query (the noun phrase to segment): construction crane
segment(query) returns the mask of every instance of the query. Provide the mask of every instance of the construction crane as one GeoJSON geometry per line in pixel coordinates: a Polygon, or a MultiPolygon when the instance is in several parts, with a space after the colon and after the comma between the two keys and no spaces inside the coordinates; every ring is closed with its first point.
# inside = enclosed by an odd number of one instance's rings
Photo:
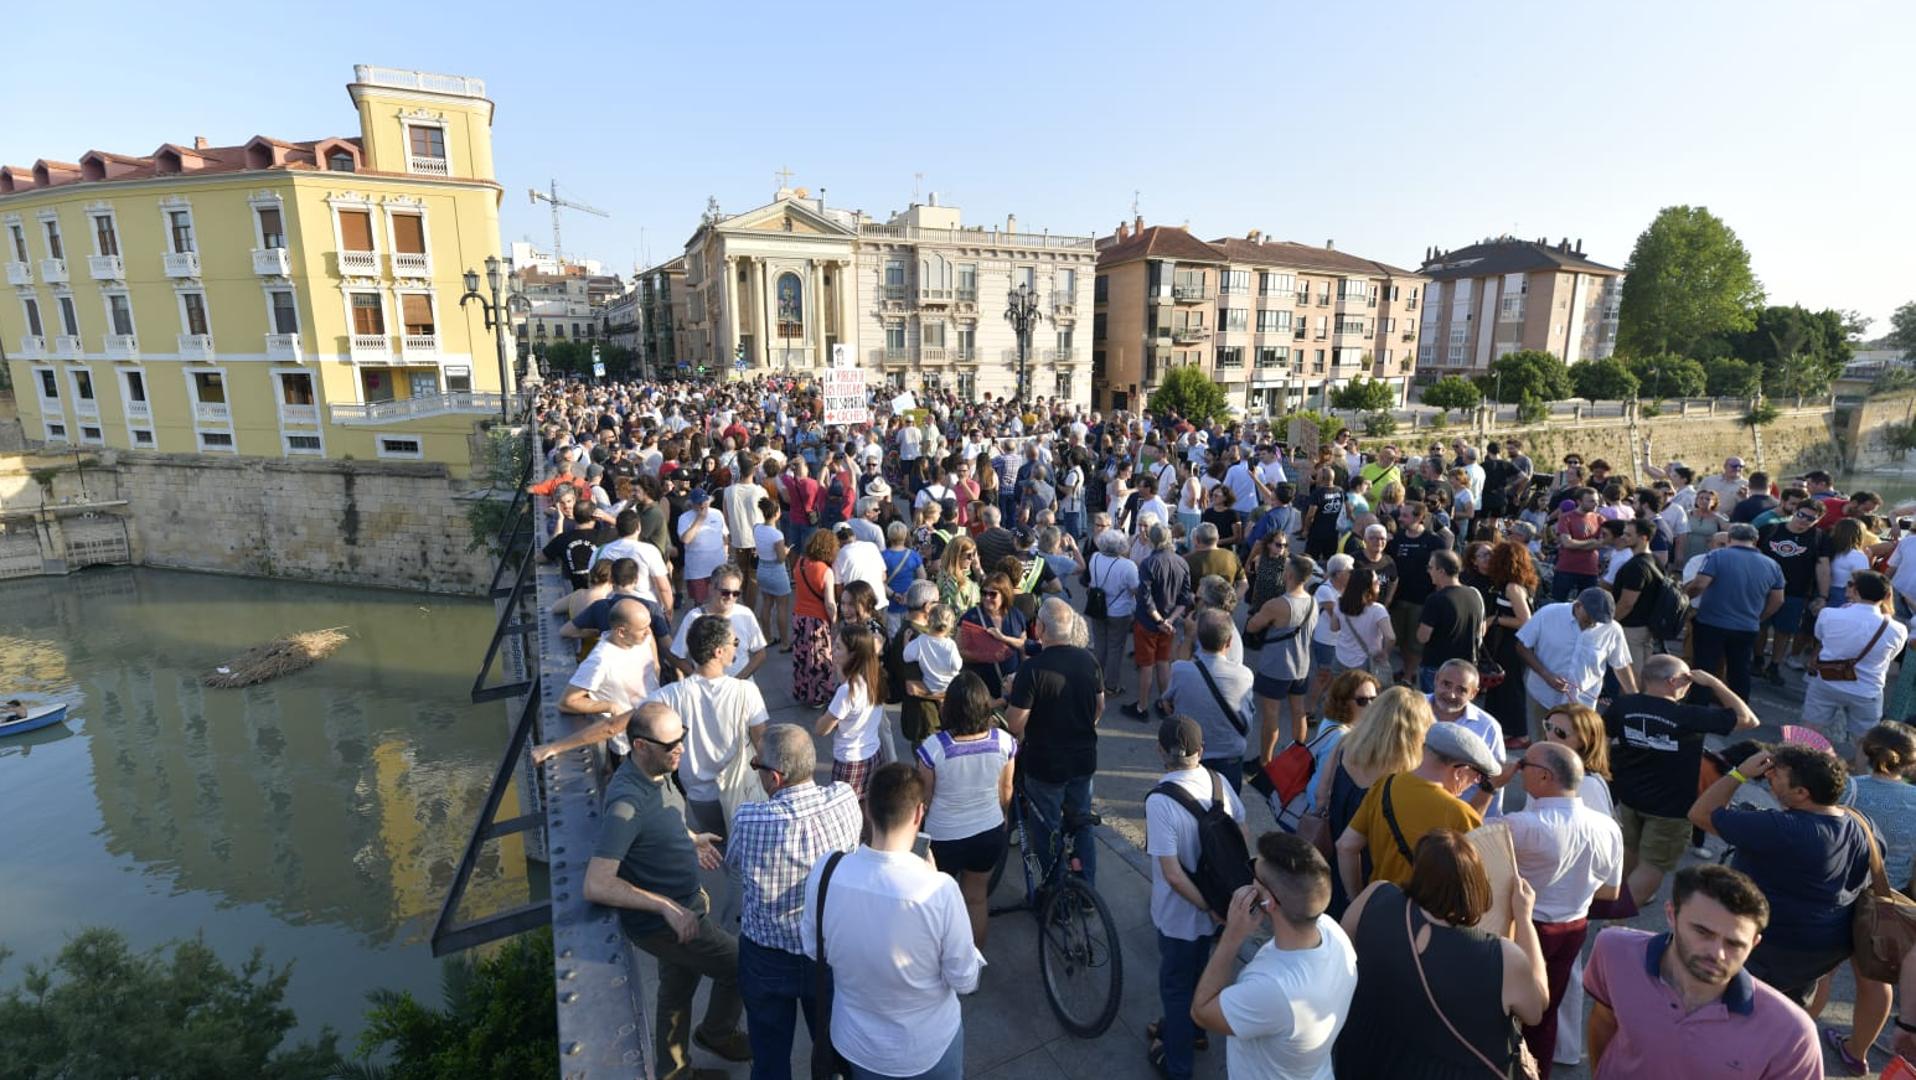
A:
{"type": "Polygon", "coordinates": [[[562,208],[568,208],[602,217],[610,217],[607,212],[588,205],[562,198],[557,193],[556,180],[550,180],[550,192],[542,192],[535,188],[529,189],[530,202],[535,205],[542,200],[550,204],[552,216],[553,247],[552,254],[555,263],[562,262],[560,212],[562,208]]]}

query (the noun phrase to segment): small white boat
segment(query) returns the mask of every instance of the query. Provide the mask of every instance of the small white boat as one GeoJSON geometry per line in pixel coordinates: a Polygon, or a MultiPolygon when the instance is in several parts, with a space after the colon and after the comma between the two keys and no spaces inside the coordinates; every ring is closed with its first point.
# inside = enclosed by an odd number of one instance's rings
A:
{"type": "Polygon", "coordinates": [[[65,720],[68,705],[60,703],[28,708],[24,715],[17,719],[0,721],[0,737],[15,735],[44,728],[65,720]]]}

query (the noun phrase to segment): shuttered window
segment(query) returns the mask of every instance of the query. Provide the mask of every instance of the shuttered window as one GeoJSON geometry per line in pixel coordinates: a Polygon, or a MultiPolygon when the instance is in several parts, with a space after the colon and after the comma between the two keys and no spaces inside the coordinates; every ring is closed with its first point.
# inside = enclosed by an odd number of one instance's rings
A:
{"type": "Polygon", "coordinates": [[[383,315],[379,295],[370,293],[357,293],[352,295],[353,329],[356,334],[375,335],[384,333],[383,315]]]}
{"type": "Polygon", "coordinates": [[[417,214],[398,214],[392,218],[396,252],[408,254],[424,254],[423,219],[417,214]]]}
{"type": "Polygon", "coordinates": [[[429,335],[435,332],[431,298],[423,294],[408,293],[401,296],[405,333],[412,335],[429,335]]]}
{"type": "Polygon", "coordinates": [[[370,212],[362,210],[343,210],[338,213],[343,246],[346,251],[375,251],[370,212]]]}

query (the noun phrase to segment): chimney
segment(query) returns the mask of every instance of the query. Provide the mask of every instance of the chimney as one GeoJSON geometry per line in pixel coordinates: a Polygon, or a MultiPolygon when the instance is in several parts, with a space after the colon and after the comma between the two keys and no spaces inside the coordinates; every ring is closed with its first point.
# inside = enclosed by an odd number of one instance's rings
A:
{"type": "Polygon", "coordinates": [[[1334,239],[1326,239],[1325,246],[1326,250],[1334,250],[1334,239]]]}
{"type": "Polygon", "coordinates": [[[199,150],[204,150],[209,147],[209,143],[206,137],[202,136],[195,136],[194,141],[194,149],[199,150]]]}
{"type": "Polygon", "coordinates": [[[1134,234],[1141,234],[1145,226],[1141,214],[1134,216],[1134,223],[1133,228],[1134,234]]]}
{"type": "Polygon", "coordinates": [[[930,207],[938,207],[938,197],[937,192],[933,191],[928,194],[928,201],[927,205],[930,207]]]}
{"type": "Polygon", "coordinates": [[[1255,228],[1248,231],[1246,239],[1252,243],[1258,243],[1261,238],[1261,231],[1255,228]]]}
{"type": "Polygon", "coordinates": [[[1582,242],[1581,238],[1577,238],[1575,245],[1575,253],[1579,255],[1583,254],[1582,242]]]}
{"type": "Polygon", "coordinates": [[[1014,214],[1007,214],[1006,232],[1014,234],[1017,232],[1017,220],[1014,214]]]}
{"type": "Polygon", "coordinates": [[[821,214],[825,213],[826,205],[826,187],[820,186],[817,202],[818,209],[821,214]]]}
{"type": "Polygon", "coordinates": [[[1121,221],[1115,231],[1115,237],[1120,242],[1128,239],[1128,223],[1121,221]]]}

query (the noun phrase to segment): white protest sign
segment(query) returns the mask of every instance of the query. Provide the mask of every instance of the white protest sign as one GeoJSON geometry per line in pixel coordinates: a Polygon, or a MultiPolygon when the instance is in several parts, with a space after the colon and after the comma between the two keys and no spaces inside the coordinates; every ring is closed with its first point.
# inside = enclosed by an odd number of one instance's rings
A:
{"type": "Polygon", "coordinates": [[[901,415],[917,408],[917,404],[914,395],[908,391],[891,400],[891,411],[896,415],[901,415]]]}
{"type": "Polygon", "coordinates": [[[853,366],[854,358],[851,347],[844,343],[834,343],[831,348],[831,360],[833,368],[847,368],[853,366]]]}
{"type": "Polygon", "coordinates": [[[865,371],[855,367],[834,367],[823,372],[823,423],[827,425],[858,425],[870,423],[870,417],[865,388],[865,371]]]}

